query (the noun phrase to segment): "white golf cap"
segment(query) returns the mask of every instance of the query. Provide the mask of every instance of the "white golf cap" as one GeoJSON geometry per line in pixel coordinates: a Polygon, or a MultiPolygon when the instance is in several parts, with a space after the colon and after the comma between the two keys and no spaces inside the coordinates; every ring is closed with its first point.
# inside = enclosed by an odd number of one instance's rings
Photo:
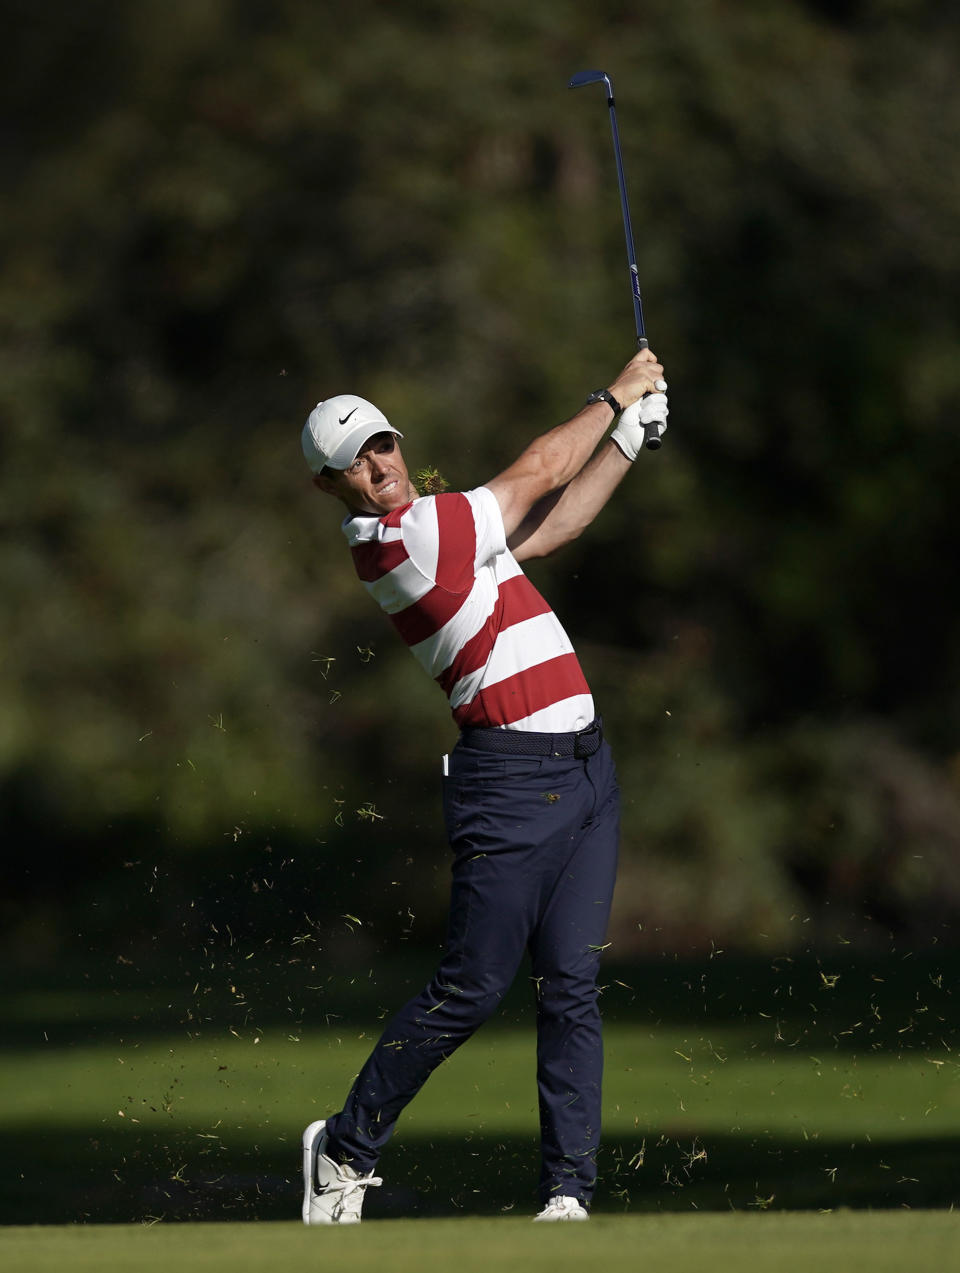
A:
{"type": "Polygon", "coordinates": [[[389,423],[381,411],[370,402],[356,395],[345,394],[335,396],[321,402],[312,410],[302,431],[302,446],[305,457],[312,471],[317,474],[325,466],[335,470],[343,470],[353,463],[365,442],[376,433],[389,432],[399,437],[404,436],[389,423]]]}

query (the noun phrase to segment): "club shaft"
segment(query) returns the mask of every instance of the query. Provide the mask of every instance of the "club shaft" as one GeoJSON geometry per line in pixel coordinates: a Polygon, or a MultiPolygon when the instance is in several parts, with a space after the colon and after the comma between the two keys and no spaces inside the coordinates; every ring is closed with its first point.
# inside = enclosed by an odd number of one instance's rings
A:
{"type": "MultiPolygon", "coordinates": [[[[606,87],[622,212],[637,336],[637,349],[644,350],[648,348],[644,320],[629,207],[624,174],[612,82],[605,72],[597,70],[578,71],[569,82],[568,87],[573,88],[602,81],[606,87]]],[[[654,422],[648,426],[645,443],[648,450],[660,449],[665,421],[654,422]]]]}
{"type": "Polygon", "coordinates": [[[638,348],[647,348],[647,343],[632,228],[616,115],[615,102],[612,92],[607,96],[622,213],[636,329],[638,348]]]}

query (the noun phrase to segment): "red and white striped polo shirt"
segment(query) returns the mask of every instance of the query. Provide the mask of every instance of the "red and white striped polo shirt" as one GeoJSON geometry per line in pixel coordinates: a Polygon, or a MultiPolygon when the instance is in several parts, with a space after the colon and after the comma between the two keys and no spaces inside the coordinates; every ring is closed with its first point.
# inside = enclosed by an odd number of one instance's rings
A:
{"type": "Polygon", "coordinates": [[[444,688],[459,728],[495,726],[549,733],[570,732],[586,727],[595,717],[592,697],[571,643],[548,604],[529,581],[507,547],[501,512],[493,492],[482,486],[474,491],[423,497],[382,517],[354,515],[343,523],[357,573],[425,669],[444,688]]]}

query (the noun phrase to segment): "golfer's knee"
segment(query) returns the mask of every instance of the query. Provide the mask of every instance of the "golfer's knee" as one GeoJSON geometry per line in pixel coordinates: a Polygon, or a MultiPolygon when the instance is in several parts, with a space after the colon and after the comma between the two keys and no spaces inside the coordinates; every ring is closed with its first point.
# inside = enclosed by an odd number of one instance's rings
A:
{"type": "Polygon", "coordinates": [[[431,985],[431,997],[434,1002],[426,1015],[475,1027],[483,1023],[496,1011],[508,988],[498,977],[488,975],[472,976],[462,977],[438,977],[431,985]]]}
{"type": "Polygon", "coordinates": [[[598,988],[592,976],[580,978],[565,976],[552,978],[544,977],[538,980],[536,998],[538,1015],[542,1017],[591,1017],[597,1013],[598,988]]]}

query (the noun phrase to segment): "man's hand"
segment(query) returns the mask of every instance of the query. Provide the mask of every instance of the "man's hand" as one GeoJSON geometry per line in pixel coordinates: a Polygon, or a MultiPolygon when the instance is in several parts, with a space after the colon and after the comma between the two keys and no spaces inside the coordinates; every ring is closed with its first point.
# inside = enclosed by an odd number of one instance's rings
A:
{"type": "MultiPolygon", "coordinates": [[[[584,484],[574,482],[588,462],[610,422],[603,402],[585,406],[571,419],[536,438],[508,468],[485,484],[499,503],[507,539],[512,546],[520,542],[515,534],[538,504],[536,516],[522,530],[522,540],[528,550],[527,555],[541,555],[561,542],[569,542],[593,517],[626,471],[615,451],[605,447],[602,452],[606,457],[599,484],[591,479],[589,486],[601,493],[585,498],[584,484]],[[580,504],[574,518],[551,516],[551,522],[565,521],[561,533],[550,536],[550,548],[534,542],[536,529],[542,525],[552,509],[559,513],[573,504],[580,504]],[[571,490],[544,505],[540,502],[569,486],[571,490]],[[607,482],[606,467],[612,468],[612,484],[607,482]],[[582,524],[570,534],[572,521],[582,524]]],[[[625,409],[646,394],[660,394],[665,387],[662,366],[651,351],[644,350],[635,355],[609,387],[613,397],[625,409]]]]}
{"type": "Polygon", "coordinates": [[[647,395],[633,403],[622,412],[616,428],[610,436],[627,460],[635,461],[644,445],[648,429],[656,431],[655,436],[661,436],[666,430],[669,410],[665,393],[660,392],[647,395]]]}
{"type": "Polygon", "coordinates": [[[611,394],[625,409],[648,393],[653,394],[661,392],[666,388],[664,377],[664,369],[654,353],[648,348],[637,353],[609,387],[611,394]]]}

